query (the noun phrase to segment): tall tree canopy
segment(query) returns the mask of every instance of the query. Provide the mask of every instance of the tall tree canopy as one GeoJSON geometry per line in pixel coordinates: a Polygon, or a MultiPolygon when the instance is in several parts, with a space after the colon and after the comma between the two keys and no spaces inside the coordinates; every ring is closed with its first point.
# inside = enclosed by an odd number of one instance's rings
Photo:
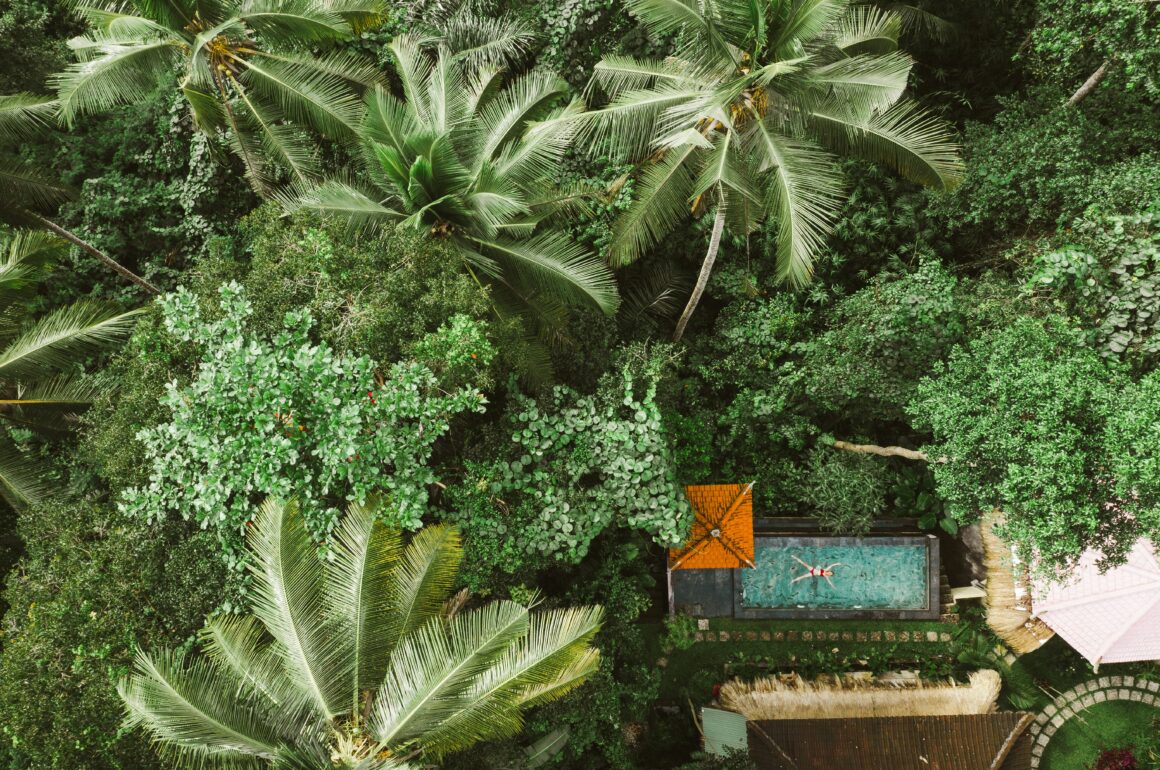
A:
{"type": "Polygon", "coordinates": [[[897,48],[902,21],[895,13],[842,0],[724,0],[720,2],[625,0],[628,7],[655,36],[674,38],[674,54],[660,61],[608,55],[596,65],[592,85],[610,97],[607,106],[569,119],[583,126],[582,138],[623,158],[645,159],[636,198],[616,226],[610,254],[614,265],[631,263],[657,244],[689,213],[715,212],[711,243],[699,280],[676,334],[680,336],[709,276],[724,227],[746,234],[768,215],[778,218],[777,256],[779,277],[797,286],[806,283],[843,199],[843,180],[836,164],[838,154],[854,154],[883,162],[921,183],[942,186],[954,183],[961,167],[949,128],[903,96],[913,61],[897,48]]]}

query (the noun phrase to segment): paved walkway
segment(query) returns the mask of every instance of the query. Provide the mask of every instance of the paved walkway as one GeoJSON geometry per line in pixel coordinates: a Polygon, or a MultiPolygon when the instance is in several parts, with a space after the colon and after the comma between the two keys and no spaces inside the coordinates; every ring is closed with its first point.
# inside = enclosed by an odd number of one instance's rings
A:
{"type": "Polygon", "coordinates": [[[1115,700],[1142,702],[1160,708],[1160,682],[1137,679],[1131,676],[1108,676],[1083,683],[1061,694],[1040,713],[1029,728],[1029,732],[1035,742],[1031,764],[1032,770],[1037,770],[1045,750],[1052,736],[1067,720],[1080,714],[1085,709],[1098,703],[1115,700]]]}

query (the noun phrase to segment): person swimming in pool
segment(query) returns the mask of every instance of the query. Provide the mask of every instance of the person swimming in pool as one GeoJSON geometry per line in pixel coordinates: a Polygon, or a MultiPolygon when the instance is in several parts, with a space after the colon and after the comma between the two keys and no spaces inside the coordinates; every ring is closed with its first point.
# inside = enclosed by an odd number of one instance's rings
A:
{"type": "Polygon", "coordinates": [[[833,588],[834,584],[831,578],[834,574],[833,569],[837,566],[843,566],[838,562],[833,563],[825,567],[809,565],[798,557],[791,554],[793,559],[806,568],[807,572],[791,580],[792,584],[811,577],[823,577],[833,588]]]}

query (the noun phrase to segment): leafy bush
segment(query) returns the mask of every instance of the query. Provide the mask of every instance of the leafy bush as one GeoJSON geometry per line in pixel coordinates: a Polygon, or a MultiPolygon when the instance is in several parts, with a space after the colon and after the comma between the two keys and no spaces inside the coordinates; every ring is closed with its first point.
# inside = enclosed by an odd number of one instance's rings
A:
{"type": "Polygon", "coordinates": [[[820,447],[810,452],[805,487],[802,496],[825,529],[838,534],[864,535],[885,509],[887,487],[886,468],[883,461],[864,455],[820,447]]]}
{"type": "Polygon", "coordinates": [[[1088,548],[1099,548],[1110,563],[1120,559],[1142,534],[1156,535],[1156,464],[1134,456],[1126,444],[1156,412],[1147,399],[1155,397],[1156,385],[1150,381],[1128,390],[1124,369],[1087,348],[1061,318],[1024,318],[1011,325],[990,330],[965,347],[956,349],[936,378],[924,380],[909,408],[919,428],[930,428],[934,440],[924,448],[928,456],[947,460],[931,464],[939,494],[946,501],[948,511],[958,522],[974,521],[980,512],[999,507],[1006,515],[1003,535],[1023,550],[1025,556],[1036,555],[1043,569],[1066,565],[1088,548]],[[1123,486],[1108,476],[1121,464],[1139,474],[1136,486],[1123,486]]]}
{"type": "Polygon", "coordinates": [[[689,615],[682,613],[666,616],[664,621],[665,629],[665,639],[663,646],[666,652],[677,650],[682,651],[690,649],[695,642],[695,635],[697,627],[697,620],[689,615]]]}
{"type": "Polygon", "coordinates": [[[26,556],[9,578],[6,593],[11,607],[4,619],[4,651],[0,659],[0,724],[19,764],[40,770],[145,770],[163,767],[145,739],[120,733],[122,708],[115,689],[116,681],[128,672],[137,644],[179,646],[188,642],[223,596],[226,569],[213,554],[213,536],[188,523],[171,519],[152,527],[124,518],[113,506],[60,499],[33,509],[19,523],[26,556]]]}
{"type": "Polygon", "coordinates": [[[139,433],[152,466],[148,484],[125,491],[124,510],[151,520],[175,511],[217,531],[227,563],[236,567],[243,561],[242,538],[257,501],[268,495],[318,501],[303,505],[309,528],[320,544],[324,546],[344,500],[365,500],[372,492],[387,492],[393,525],[417,528],[427,504],[427,486],[437,479],[427,464],[434,442],[448,431],[453,414],[483,410],[484,396],[471,385],[442,383],[438,374],[458,378],[478,360],[485,366],[494,354],[481,326],[460,315],[415,348],[420,360],[399,362],[380,374],[369,357],[337,354],[326,344],[313,344],[308,337],[313,322],[308,313],[287,313],[284,330],[272,339],[248,332],[246,322],[252,310],[240,285],[230,283],[221,288],[221,319],[204,321],[198,300],[184,289],[161,299],[167,331],[200,351],[198,371],[188,385],[169,384],[164,402],[171,413],[170,421],[139,433]]]}
{"type": "Polygon", "coordinates": [[[1056,296],[1061,305],[1090,329],[1091,342],[1106,355],[1121,356],[1145,368],[1160,352],[1160,230],[1156,226],[1157,214],[1151,212],[1140,215],[1081,221],[1067,235],[1067,245],[1038,255],[1032,265],[1028,288],[1056,296]]]}
{"type": "MultiPolygon", "coordinates": [[[[670,545],[683,541],[693,514],[677,482],[655,395],[665,358],[664,349],[629,348],[620,367],[603,378],[595,395],[585,396],[560,386],[537,401],[513,392],[508,407],[511,449],[500,449],[489,458],[470,463],[464,483],[453,490],[450,518],[460,524],[470,544],[502,541],[502,546],[487,545],[481,553],[514,555],[513,550],[575,563],[585,556],[593,539],[612,524],[646,531],[659,543],[670,545]]],[[[495,562],[494,566],[510,571],[517,568],[518,562],[495,562]]]]}
{"type": "Polygon", "coordinates": [[[1061,95],[1051,92],[1002,99],[1004,109],[991,124],[969,124],[964,147],[968,167],[962,185],[950,194],[932,199],[931,214],[943,217],[952,231],[964,235],[973,246],[1005,235],[1064,226],[1086,211],[1095,214],[1123,214],[1137,211],[1140,200],[1151,201],[1160,196],[1160,177],[1154,173],[1157,165],[1155,121],[1144,105],[1110,94],[1084,102],[1083,109],[1060,107],[1061,95]]]}
{"type": "Polygon", "coordinates": [[[920,378],[931,372],[933,367],[965,333],[965,320],[957,290],[957,280],[939,263],[929,259],[922,261],[917,270],[896,276],[885,273],[877,275],[866,288],[839,302],[827,315],[829,328],[818,337],[802,343],[806,394],[818,409],[836,412],[852,412],[880,419],[899,419],[920,378]]]}

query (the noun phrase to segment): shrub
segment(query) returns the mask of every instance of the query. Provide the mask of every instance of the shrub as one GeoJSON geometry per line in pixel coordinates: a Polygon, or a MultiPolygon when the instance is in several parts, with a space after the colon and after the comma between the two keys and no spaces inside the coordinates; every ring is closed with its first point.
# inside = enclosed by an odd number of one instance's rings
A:
{"type": "Polygon", "coordinates": [[[6,584],[10,608],[4,619],[4,650],[0,660],[0,717],[4,738],[24,764],[39,770],[145,770],[163,767],[146,740],[119,731],[123,711],[115,689],[116,681],[128,672],[137,644],[181,646],[189,641],[224,595],[225,569],[213,552],[213,534],[199,531],[194,524],[171,519],[151,527],[125,518],[109,505],[59,499],[29,511],[21,520],[19,533],[27,553],[6,584]]]}
{"type": "Polygon", "coordinates": [[[1131,748],[1112,748],[1102,751],[1092,767],[1092,770],[1135,770],[1140,766],[1131,748]]]}
{"type": "MultiPolygon", "coordinates": [[[[469,464],[465,482],[452,491],[449,518],[460,524],[470,544],[503,541],[503,546],[483,546],[483,553],[514,555],[513,550],[575,563],[585,556],[592,541],[606,528],[614,525],[646,531],[659,543],[670,545],[683,541],[692,517],[691,508],[678,486],[655,395],[665,358],[664,349],[629,348],[620,367],[603,378],[595,395],[585,396],[561,386],[538,400],[513,392],[507,408],[511,447],[469,464]]],[[[494,563],[506,572],[518,567],[518,561],[494,563]]]]}
{"type": "Polygon", "coordinates": [[[228,284],[221,289],[222,317],[214,322],[203,319],[198,300],[183,289],[160,300],[167,330],[182,342],[194,345],[200,356],[197,372],[188,385],[170,384],[163,402],[170,412],[170,421],[138,433],[151,464],[149,482],[124,492],[124,509],[152,521],[175,511],[217,531],[227,563],[237,568],[243,561],[243,534],[258,501],[267,495],[316,501],[303,507],[309,528],[323,547],[345,500],[364,501],[371,493],[386,492],[393,525],[417,528],[427,504],[427,486],[437,479],[427,464],[434,442],[448,431],[451,417],[459,412],[483,410],[484,396],[471,385],[443,385],[437,373],[458,377],[476,361],[486,366],[493,354],[481,326],[460,315],[415,349],[425,359],[399,362],[380,374],[369,357],[337,354],[326,344],[312,344],[308,335],[313,322],[307,313],[287,313],[284,330],[272,339],[249,332],[246,321],[252,310],[240,285],[228,284]]]}
{"type": "Polygon", "coordinates": [[[869,531],[875,519],[884,512],[888,485],[885,464],[879,459],[854,453],[819,447],[809,454],[805,489],[802,496],[824,528],[834,533],[860,536],[869,531]]]}

